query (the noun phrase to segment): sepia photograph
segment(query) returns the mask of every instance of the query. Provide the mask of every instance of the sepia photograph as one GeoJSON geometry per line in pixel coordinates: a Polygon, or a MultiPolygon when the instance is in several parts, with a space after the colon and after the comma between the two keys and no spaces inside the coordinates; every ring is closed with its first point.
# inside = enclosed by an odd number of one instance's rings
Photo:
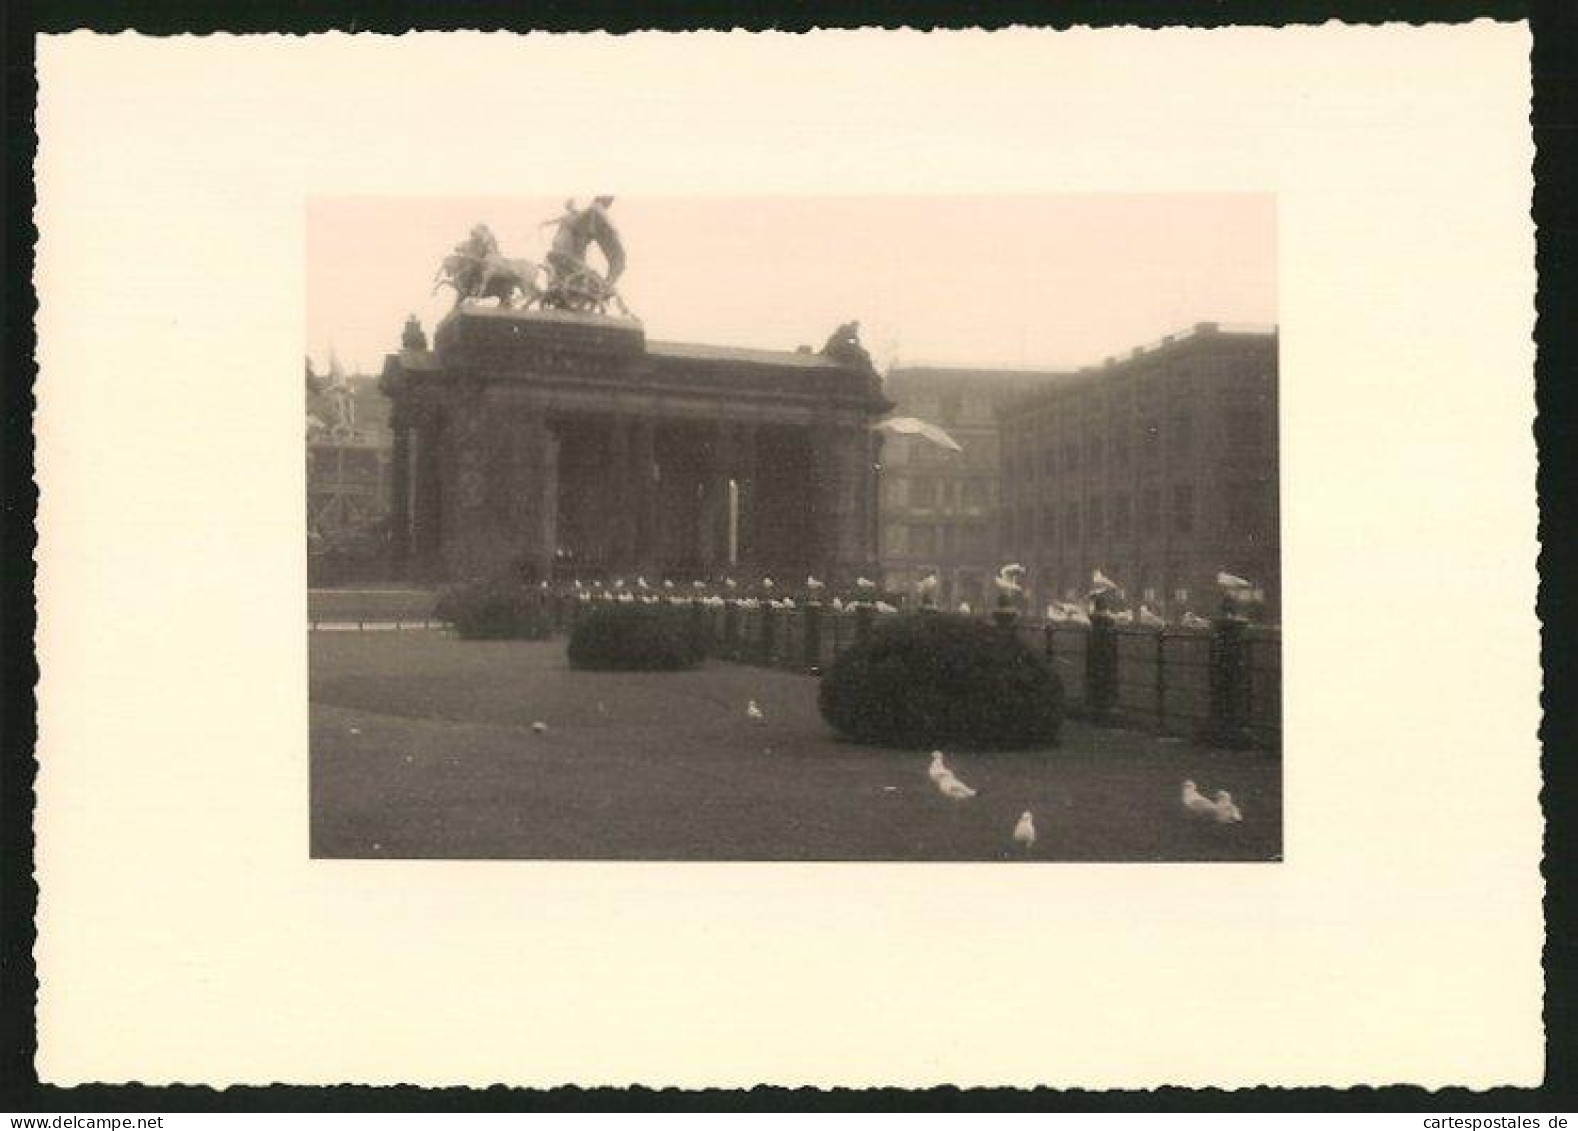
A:
{"type": "Polygon", "coordinates": [[[1112,196],[1058,197],[315,199],[307,205],[306,533],[310,663],[312,852],[315,857],[733,860],[1277,861],[1281,859],[1281,656],[1275,197],[1262,194],[1112,196]]]}
{"type": "Polygon", "coordinates": [[[37,42],[37,755],[33,918],[38,1077],[50,1085],[356,1086],[473,1090],[479,1104],[510,1088],[1144,1090],[1537,1084],[1546,1068],[1541,696],[1528,25],[1449,25],[560,34],[44,35],[37,42]]]}

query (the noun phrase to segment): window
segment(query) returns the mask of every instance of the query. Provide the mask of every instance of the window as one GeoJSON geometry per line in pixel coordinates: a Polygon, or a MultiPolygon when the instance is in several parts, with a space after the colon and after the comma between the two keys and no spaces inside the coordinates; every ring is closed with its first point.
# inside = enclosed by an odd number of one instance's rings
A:
{"type": "Polygon", "coordinates": [[[936,541],[934,528],[928,525],[916,525],[911,528],[911,553],[916,556],[925,557],[933,556],[936,551],[936,541]]]}
{"type": "Polygon", "coordinates": [[[972,479],[964,482],[963,487],[963,505],[968,510],[975,510],[985,507],[988,503],[987,485],[983,480],[972,479]]]}
{"type": "Polygon", "coordinates": [[[1117,539],[1127,539],[1130,535],[1131,505],[1130,496],[1126,493],[1122,493],[1115,496],[1111,517],[1111,532],[1113,537],[1117,539]]]}
{"type": "Polygon", "coordinates": [[[942,395],[939,399],[938,413],[941,421],[945,423],[957,421],[961,415],[962,396],[957,392],[951,392],[942,395]]]}
{"type": "Polygon", "coordinates": [[[1230,483],[1227,494],[1227,520],[1231,532],[1244,534],[1258,532],[1264,520],[1262,505],[1263,494],[1260,483],[1230,483]]]}
{"type": "Polygon", "coordinates": [[[1173,591],[1173,599],[1176,604],[1181,607],[1187,605],[1189,598],[1189,590],[1186,588],[1178,588],[1173,591]]]}
{"type": "Polygon", "coordinates": [[[1100,497],[1094,497],[1088,501],[1086,508],[1086,537],[1092,541],[1099,540],[1105,536],[1105,515],[1104,500],[1100,497]]]}
{"type": "Polygon", "coordinates": [[[1040,537],[1043,544],[1050,545],[1056,541],[1056,506],[1051,503],[1044,503],[1041,509],[1041,518],[1040,537]]]}
{"type": "Polygon", "coordinates": [[[911,481],[910,502],[911,507],[924,509],[935,507],[937,499],[937,481],[929,479],[916,479],[911,481]]]}
{"type": "Polygon", "coordinates": [[[907,552],[906,528],[901,525],[894,524],[886,527],[884,532],[886,545],[886,553],[890,556],[904,556],[907,552]]]}
{"type": "Polygon", "coordinates": [[[1261,413],[1257,407],[1236,407],[1229,409],[1226,423],[1228,444],[1236,446],[1253,446],[1261,441],[1261,413]]]}
{"type": "Polygon", "coordinates": [[[1191,533],[1194,528],[1194,504],[1192,486],[1188,484],[1180,484],[1175,487],[1173,505],[1173,530],[1178,533],[1191,533]]]}
{"type": "Polygon", "coordinates": [[[1066,506],[1063,526],[1065,539],[1070,542],[1078,542],[1080,538],[1080,511],[1078,503],[1071,503],[1066,506]]]}
{"type": "Polygon", "coordinates": [[[1160,492],[1154,488],[1149,488],[1142,493],[1140,503],[1139,524],[1141,535],[1154,535],[1159,532],[1160,522],[1160,492]]]}

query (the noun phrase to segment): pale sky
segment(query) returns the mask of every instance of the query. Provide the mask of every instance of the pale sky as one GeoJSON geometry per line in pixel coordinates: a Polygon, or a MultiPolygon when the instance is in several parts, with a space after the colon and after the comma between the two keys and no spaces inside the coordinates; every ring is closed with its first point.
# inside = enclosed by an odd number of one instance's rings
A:
{"type": "MultiPolygon", "coordinates": [[[[652,339],[792,350],[801,343],[819,348],[837,325],[855,318],[877,363],[1066,368],[1092,364],[1200,321],[1276,323],[1276,200],[1265,193],[990,197],[617,198],[611,210],[629,259],[620,290],[652,339]]],[[[429,332],[452,303],[451,292],[429,293],[437,264],[477,221],[489,223],[505,255],[542,261],[553,229],[537,226],[562,210],[564,198],[448,198],[338,197],[309,200],[306,229],[307,350],[321,372],[333,347],[348,372],[377,372],[397,344],[405,315],[416,312],[429,332]]]]}

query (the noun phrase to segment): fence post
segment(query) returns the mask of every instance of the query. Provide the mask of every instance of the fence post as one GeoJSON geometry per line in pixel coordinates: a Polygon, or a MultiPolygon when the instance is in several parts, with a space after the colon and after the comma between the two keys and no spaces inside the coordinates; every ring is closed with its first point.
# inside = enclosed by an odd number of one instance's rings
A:
{"type": "Polygon", "coordinates": [[[855,646],[861,646],[869,640],[874,612],[873,605],[862,601],[856,608],[855,615],[855,646]]]}
{"type": "Polygon", "coordinates": [[[723,629],[724,641],[724,655],[731,659],[738,658],[740,650],[740,633],[741,629],[738,605],[733,599],[725,600],[723,629]]]}
{"type": "Polygon", "coordinates": [[[1114,622],[1110,614],[1099,611],[1090,616],[1091,625],[1086,654],[1086,708],[1093,718],[1101,721],[1109,714],[1116,700],[1117,684],[1117,649],[1114,622]]]}
{"type": "Polygon", "coordinates": [[[822,656],[821,631],[821,604],[813,601],[806,604],[803,609],[804,629],[804,637],[803,662],[805,667],[814,674],[819,672],[822,656]]]}
{"type": "Polygon", "coordinates": [[[1156,629],[1156,712],[1158,729],[1165,730],[1166,708],[1166,662],[1165,649],[1166,629],[1156,629]]]}
{"type": "Polygon", "coordinates": [[[777,611],[765,604],[760,607],[761,627],[760,654],[761,662],[768,666],[772,665],[775,653],[777,622],[777,611]]]}
{"type": "Polygon", "coordinates": [[[1208,724],[1208,737],[1211,744],[1231,748],[1242,748],[1249,745],[1247,718],[1248,666],[1246,660],[1245,622],[1236,616],[1224,615],[1215,621],[1210,653],[1210,708],[1208,724]]]}

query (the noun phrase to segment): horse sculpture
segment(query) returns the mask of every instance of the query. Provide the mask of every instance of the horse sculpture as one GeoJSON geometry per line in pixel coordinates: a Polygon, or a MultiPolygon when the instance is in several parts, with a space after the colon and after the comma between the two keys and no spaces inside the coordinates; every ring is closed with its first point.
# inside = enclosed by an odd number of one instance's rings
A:
{"type": "Polygon", "coordinates": [[[482,259],[457,252],[445,257],[435,277],[434,292],[446,285],[455,290],[455,306],[468,299],[498,298],[501,308],[514,308],[518,294],[523,305],[529,306],[540,299],[543,293],[535,281],[542,269],[539,264],[523,259],[512,259],[494,255],[482,259]]]}

